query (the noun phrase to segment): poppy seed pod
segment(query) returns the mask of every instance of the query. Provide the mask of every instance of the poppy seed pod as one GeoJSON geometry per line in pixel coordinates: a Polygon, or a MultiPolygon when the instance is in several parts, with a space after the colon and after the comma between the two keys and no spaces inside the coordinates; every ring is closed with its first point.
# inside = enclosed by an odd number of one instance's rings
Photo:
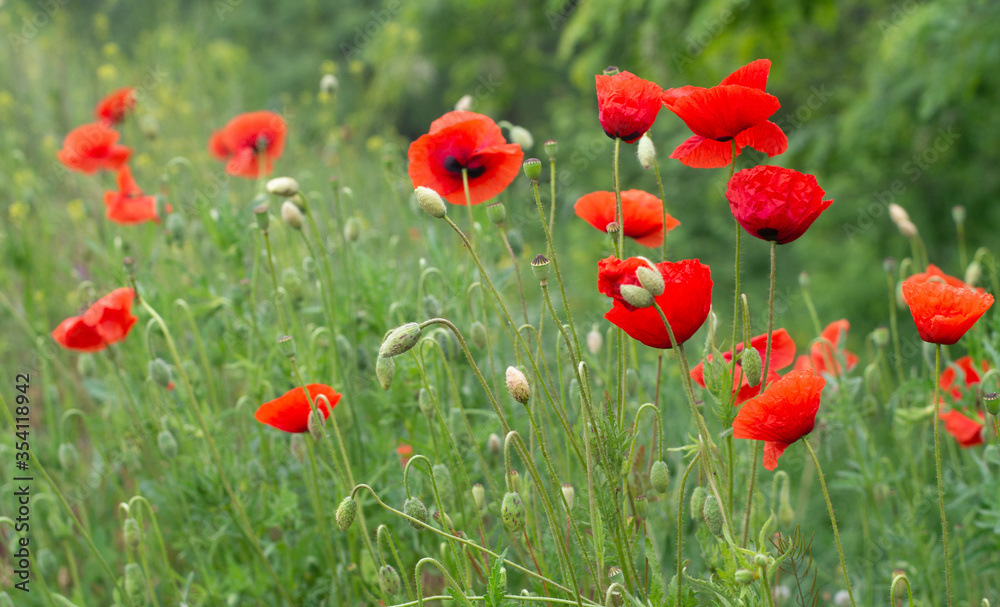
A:
{"type": "Polygon", "coordinates": [[[506,371],[505,377],[508,391],[512,397],[518,402],[522,404],[527,404],[530,398],[530,387],[527,379],[523,373],[515,367],[509,366],[506,371]]]}
{"type": "Polygon", "coordinates": [[[506,219],[506,210],[504,204],[498,201],[490,204],[486,206],[487,215],[491,222],[498,226],[503,225],[506,219]]]}
{"type": "Polygon", "coordinates": [[[646,266],[641,266],[636,269],[636,275],[641,286],[650,293],[654,297],[661,295],[665,289],[665,283],[662,274],[658,271],[646,266]]]}
{"type": "Polygon", "coordinates": [[[983,394],[982,398],[985,408],[991,415],[996,416],[1000,413],[1000,395],[996,392],[991,392],[983,394]]]}
{"type": "Polygon", "coordinates": [[[627,303],[635,308],[647,308],[653,306],[655,302],[653,295],[649,291],[642,287],[637,285],[626,285],[620,286],[620,292],[622,297],[627,303]]]}
{"type": "Polygon", "coordinates": [[[356,501],[352,496],[348,495],[342,501],[339,505],[336,511],[336,520],[338,527],[342,531],[346,531],[353,524],[357,511],[357,505],[356,501]]]}
{"type": "Polygon", "coordinates": [[[296,352],[296,348],[294,338],[289,335],[285,335],[278,338],[277,343],[280,351],[282,355],[290,358],[295,356],[296,352]]]}
{"type": "Polygon", "coordinates": [[[525,151],[529,150],[533,147],[534,143],[533,137],[530,132],[526,128],[515,125],[510,127],[508,134],[511,142],[520,145],[521,149],[525,151]]]}
{"type": "Polygon", "coordinates": [[[660,459],[654,462],[650,471],[650,482],[655,491],[661,494],[666,492],[669,485],[669,466],[660,459]]]}
{"type": "Polygon", "coordinates": [[[483,505],[485,496],[485,491],[483,485],[480,483],[475,483],[472,487],[471,491],[475,505],[476,505],[477,509],[481,509],[483,505]]]}
{"type": "Polygon", "coordinates": [[[511,470],[509,476],[509,487],[511,491],[515,492],[519,492],[521,487],[521,480],[517,470],[511,470]]]}
{"type": "Polygon", "coordinates": [[[125,593],[130,601],[137,603],[141,601],[145,598],[146,590],[145,578],[141,566],[137,563],[130,563],[126,565],[124,573],[124,587],[125,593]]]}
{"type": "Polygon", "coordinates": [[[293,197],[299,193],[299,185],[297,181],[290,177],[278,177],[272,179],[267,182],[266,187],[268,193],[287,198],[293,197]]]}
{"type": "Polygon", "coordinates": [[[399,575],[391,565],[386,564],[379,569],[378,576],[379,585],[382,591],[388,596],[393,597],[399,593],[401,586],[401,580],[399,575]]]}
{"type": "Polygon", "coordinates": [[[514,533],[521,531],[524,527],[525,508],[520,496],[515,492],[507,492],[504,496],[501,506],[501,514],[504,526],[509,532],[514,533]]]}
{"type": "Polygon", "coordinates": [[[130,516],[124,521],[123,532],[124,538],[126,545],[133,550],[137,548],[141,542],[141,529],[136,519],[130,516]]]}
{"type": "Polygon", "coordinates": [[[447,209],[444,201],[438,193],[429,187],[420,186],[415,189],[418,204],[426,213],[435,218],[443,218],[447,213],[447,209]]]}
{"type": "Polygon", "coordinates": [[[157,445],[162,455],[168,459],[172,459],[177,456],[178,448],[178,444],[172,433],[169,430],[165,429],[157,435],[157,445]]]}
{"type": "Polygon", "coordinates": [[[420,530],[425,527],[419,523],[427,524],[428,520],[428,512],[426,507],[420,499],[415,497],[411,497],[404,502],[403,509],[403,513],[421,523],[407,519],[408,524],[415,529],[420,530]]]}
{"type": "Polygon", "coordinates": [[[384,391],[388,391],[391,386],[395,371],[395,363],[393,358],[386,358],[379,356],[376,362],[376,375],[380,385],[384,391]]]}
{"type": "Polygon", "coordinates": [[[709,494],[705,497],[702,509],[702,518],[710,532],[717,536],[722,535],[723,523],[723,519],[721,509],[719,503],[714,495],[709,494]]]}
{"type": "Polygon", "coordinates": [[[166,362],[159,358],[154,358],[148,365],[149,374],[156,384],[163,388],[167,388],[172,380],[172,375],[169,367],[166,362]]]}
{"type": "Polygon", "coordinates": [[[691,513],[691,518],[694,519],[701,518],[703,506],[708,492],[704,487],[699,486],[694,489],[690,498],[689,506],[691,513]]]}
{"type": "Polygon", "coordinates": [[[523,162],[523,170],[526,177],[533,182],[539,181],[542,171],[542,165],[540,160],[536,158],[529,158],[523,162]]]}
{"type": "Polygon", "coordinates": [[[256,222],[260,230],[267,233],[269,226],[269,216],[267,204],[262,204],[255,207],[253,210],[256,222]]]}
{"type": "Polygon", "coordinates": [[[281,207],[281,215],[284,222],[290,227],[296,230],[301,230],[303,225],[303,217],[302,213],[299,209],[293,202],[286,200],[281,207]]]}
{"type": "Polygon", "coordinates": [[[637,519],[641,521],[645,520],[648,514],[648,505],[646,495],[641,495],[634,498],[633,502],[634,504],[634,512],[637,519]]]}
{"type": "Polygon", "coordinates": [[[565,500],[566,504],[568,510],[572,510],[575,503],[575,490],[573,486],[568,483],[564,483],[561,488],[562,493],[565,500]]]}
{"type": "Polygon", "coordinates": [[[637,156],[640,163],[644,170],[649,170],[655,161],[656,155],[655,146],[647,131],[640,139],[637,146],[637,156]]]}
{"type": "Polygon", "coordinates": [[[741,365],[746,379],[749,386],[754,387],[758,386],[761,382],[762,366],[761,356],[757,349],[752,347],[744,350],[741,359],[741,365]]]}
{"type": "Polygon", "coordinates": [[[540,283],[547,281],[549,274],[549,268],[550,262],[544,255],[538,254],[531,262],[532,271],[540,283]]]}
{"type": "Polygon", "coordinates": [[[398,327],[391,332],[382,343],[378,355],[387,358],[395,357],[408,351],[415,346],[421,337],[422,331],[419,325],[411,322],[398,327]]]}
{"type": "Polygon", "coordinates": [[[551,139],[544,141],[544,149],[546,153],[550,160],[554,160],[557,155],[558,149],[558,141],[551,139]]]}

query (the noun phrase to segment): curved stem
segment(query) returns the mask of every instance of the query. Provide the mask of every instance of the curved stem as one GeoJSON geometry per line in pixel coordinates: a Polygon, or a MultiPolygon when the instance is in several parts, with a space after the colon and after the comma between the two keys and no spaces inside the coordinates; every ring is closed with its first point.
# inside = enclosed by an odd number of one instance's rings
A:
{"type": "Polygon", "coordinates": [[[840,560],[841,567],[846,587],[852,607],[857,607],[853,594],[839,533],[834,511],[820,463],[813,448],[805,436],[801,440],[805,445],[814,463],[827,507],[840,560]]]}

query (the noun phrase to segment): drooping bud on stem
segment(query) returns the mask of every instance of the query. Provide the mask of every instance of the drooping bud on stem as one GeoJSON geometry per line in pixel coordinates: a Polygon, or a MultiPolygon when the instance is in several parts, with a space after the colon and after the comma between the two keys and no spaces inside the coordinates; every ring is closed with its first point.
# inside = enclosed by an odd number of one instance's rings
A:
{"type": "Polygon", "coordinates": [[[762,366],[761,356],[756,348],[751,347],[744,350],[741,357],[741,365],[749,386],[754,387],[758,386],[761,382],[762,366]]]}
{"type": "Polygon", "coordinates": [[[301,230],[303,225],[303,217],[302,213],[294,203],[286,199],[282,204],[281,209],[281,215],[284,222],[290,227],[296,230],[301,230]]]}
{"type": "Polygon", "coordinates": [[[485,494],[484,486],[480,483],[475,483],[472,487],[471,491],[473,498],[475,504],[477,508],[481,510],[484,502],[485,494]]]}
{"type": "Polygon", "coordinates": [[[655,302],[653,295],[646,289],[640,286],[634,285],[622,285],[620,288],[621,295],[625,301],[636,308],[645,308],[653,306],[655,302]]]}
{"type": "Polygon", "coordinates": [[[717,536],[721,536],[723,525],[723,519],[720,505],[713,494],[706,495],[702,509],[702,518],[710,532],[717,536]]]}
{"type": "Polygon", "coordinates": [[[665,289],[665,283],[662,275],[659,270],[645,266],[641,266],[636,269],[636,275],[641,286],[650,293],[654,297],[661,295],[665,289]]]}
{"type": "Polygon", "coordinates": [[[504,496],[501,506],[501,513],[503,522],[506,529],[512,533],[520,532],[524,527],[525,517],[525,510],[524,505],[518,493],[514,492],[507,492],[504,496]]]}
{"type": "Polygon", "coordinates": [[[339,505],[336,511],[336,520],[338,527],[341,531],[346,531],[353,524],[357,511],[357,504],[355,499],[351,495],[347,495],[339,505]]]}
{"type": "Polygon", "coordinates": [[[522,404],[527,404],[530,398],[530,387],[524,373],[515,367],[509,366],[506,371],[506,385],[509,393],[516,401],[522,404]]]}
{"type": "Polygon", "coordinates": [[[416,323],[408,323],[394,329],[386,338],[381,345],[379,352],[379,356],[386,358],[390,358],[404,353],[408,351],[417,344],[422,334],[420,326],[416,323]]]}
{"type": "Polygon", "coordinates": [[[162,455],[168,459],[172,459],[177,456],[178,448],[178,443],[173,435],[167,428],[158,433],[157,440],[158,447],[162,455]]]}
{"type": "MultiPolygon", "coordinates": [[[[428,521],[428,512],[426,507],[419,498],[413,497],[405,500],[403,507],[403,513],[416,520],[426,524],[428,521]]],[[[421,530],[424,526],[408,519],[407,521],[414,529],[421,530]]]]}
{"type": "Polygon", "coordinates": [[[387,595],[394,598],[399,592],[401,587],[401,579],[399,575],[391,565],[385,564],[379,569],[378,576],[379,585],[382,591],[387,595]]]}
{"type": "Polygon", "coordinates": [[[415,191],[418,203],[422,209],[434,218],[443,218],[447,213],[447,208],[444,201],[438,193],[432,189],[424,186],[418,186],[415,191]]]}
{"type": "Polygon", "coordinates": [[[145,599],[146,591],[146,587],[145,578],[141,566],[137,563],[130,563],[126,565],[124,573],[124,589],[129,601],[135,604],[139,604],[145,599]]]}
{"type": "Polygon", "coordinates": [[[299,184],[294,178],[288,177],[278,177],[272,179],[267,182],[266,187],[268,193],[287,198],[293,197],[299,193],[299,184]]]}
{"type": "Polygon", "coordinates": [[[141,530],[137,520],[130,516],[124,521],[123,531],[124,539],[127,546],[133,550],[137,548],[141,542],[141,530]]]}
{"type": "Polygon", "coordinates": [[[694,489],[690,498],[689,506],[691,518],[696,519],[701,518],[703,507],[708,491],[703,487],[699,486],[694,489]]]}
{"type": "Polygon", "coordinates": [[[150,376],[156,384],[163,388],[167,388],[172,380],[171,370],[165,361],[159,358],[154,358],[148,365],[149,374],[150,376]]]}
{"type": "Polygon", "coordinates": [[[318,441],[322,439],[324,433],[323,430],[325,423],[325,418],[321,413],[317,416],[314,411],[310,411],[308,416],[307,423],[308,430],[313,440],[318,441]]]}
{"type": "Polygon", "coordinates": [[[395,372],[395,363],[394,358],[385,358],[378,355],[376,363],[376,375],[380,385],[384,391],[389,391],[395,372]]]}
{"type": "Polygon", "coordinates": [[[669,466],[661,460],[658,460],[654,462],[650,471],[650,482],[654,489],[659,493],[665,493],[669,485],[669,466]]]}

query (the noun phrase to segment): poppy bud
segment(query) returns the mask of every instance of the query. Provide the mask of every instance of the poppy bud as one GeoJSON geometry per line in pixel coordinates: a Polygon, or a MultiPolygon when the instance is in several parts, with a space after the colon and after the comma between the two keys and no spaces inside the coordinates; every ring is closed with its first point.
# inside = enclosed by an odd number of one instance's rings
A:
{"type": "Polygon", "coordinates": [[[643,521],[645,520],[648,514],[648,503],[645,495],[641,495],[634,498],[633,502],[635,515],[638,520],[643,521]]]}
{"type": "Polygon", "coordinates": [[[516,533],[524,528],[524,523],[525,509],[522,501],[519,495],[515,492],[507,492],[504,496],[501,506],[501,514],[504,525],[509,532],[516,533]]]}
{"type": "Polygon", "coordinates": [[[130,601],[137,604],[143,602],[146,592],[146,585],[144,576],[141,567],[138,563],[130,563],[126,565],[124,573],[124,587],[125,593],[130,601]]]}
{"type": "Polygon", "coordinates": [[[425,316],[431,318],[436,318],[442,316],[442,306],[439,300],[433,294],[428,294],[423,299],[423,311],[425,316]]]}
{"type": "Polygon", "coordinates": [[[702,511],[706,496],[708,495],[708,491],[703,487],[699,486],[694,489],[691,496],[689,504],[692,519],[696,519],[702,517],[702,511]]]}
{"type": "Polygon", "coordinates": [[[485,325],[479,321],[474,321],[470,327],[470,339],[474,347],[478,349],[482,349],[486,347],[488,341],[486,329],[485,325]]]}
{"type": "Polygon", "coordinates": [[[134,550],[138,547],[141,542],[141,529],[136,519],[130,516],[125,520],[123,529],[124,539],[127,546],[134,550]]]}
{"type": "Polygon", "coordinates": [[[635,285],[621,285],[620,292],[624,300],[635,308],[645,308],[653,306],[655,302],[652,294],[643,287],[635,285]]]}
{"type": "Polygon", "coordinates": [[[892,257],[888,257],[883,260],[883,269],[886,273],[891,275],[895,273],[897,266],[896,260],[892,257]]]}
{"type": "Polygon", "coordinates": [[[480,483],[475,483],[472,487],[471,491],[475,505],[476,505],[477,509],[481,509],[484,503],[485,491],[483,485],[480,483]]]}
{"type": "Polygon", "coordinates": [[[756,578],[756,573],[750,570],[746,569],[738,569],[733,576],[738,585],[745,586],[751,584],[756,578]]]}
{"type": "Polygon", "coordinates": [[[267,191],[271,194],[287,198],[292,197],[299,193],[299,185],[296,180],[290,177],[278,177],[272,179],[267,182],[266,187],[267,191]]]}
{"type": "Polygon", "coordinates": [[[323,76],[320,81],[320,91],[329,95],[332,95],[336,93],[339,87],[339,82],[336,76],[328,73],[323,76]]]}
{"type": "Polygon", "coordinates": [[[573,486],[568,483],[564,483],[561,488],[563,496],[566,502],[567,508],[568,510],[572,510],[575,502],[575,490],[573,486]]]}
{"type": "Polygon", "coordinates": [[[640,163],[644,170],[649,170],[652,166],[656,157],[656,153],[655,146],[647,131],[640,139],[637,146],[637,155],[640,163]]]}
{"type": "Polygon", "coordinates": [[[418,186],[415,191],[418,203],[423,210],[431,216],[435,218],[442,218],[446,215],[447,211],[446,205],[440,195],[432,189],[424,186],[418,186]]]}
{"type": "Polygon", "coordinates": [[[809,287],[811,281],[810,277],[808,273],[803,271],[799,274],[798,281],[800,287],[805,288],[809,287]]]}
{"type": "Polygon", "coordinates": [[[515,257],[520,257],[524,249],[524,242],[521,233],[517,230],[513,229],[507,232],[508,240],[515,257]]]}
{"type": "Polygon", "coordinates": [[[267,204],[262,204],[255,207],[253,210],[258,227],[261,231],[266,232],[269,227],[269,216],[267,204]]]}
{"type": "Polygon", "coordinates": [[[307,424],[308,432],[315,441],[321,440],[323,436],[323,428],[325,424],[325,418],[321,413],[318,417],[312,410],[308,413],[307,424]]]}
{"type": "Polygon", "coordinates": [[[79,460],[79,453],[74,444],[65,442],[58,447],[58,460],[62,468],[67,471],[73,470],[76,466],[79,460]]]}
{"type": "Polygon", "coordinates": [[[506,385],[509,393],[516,401],[522,404],[527,404],[530,398],[530,388],[527,379],[523,373],[515,367],[509,366],[506,371],[506,385]]]}
{"type": "MultiPolygon", "coordinates": [[[[425,524],[428,522],[428,515],[427,508],[419,498],[413,497],[405,500],[403,507],[403,513],[412,518],[425,524]]],[[[424,526],[411,520],[407,519],[407,521],[414,529],[421,530],[424,526]]]]}
{"type": "Polygon", "coordinates": [[[756,348],[746,348],[741,357],[741,366],[749,386],[754,387],[759,385],[761,381],[762,368],[762,363],[760,354],[756,348]]]}
{"type": "Polygon", "coordinates": [[[511,470],[509,476],[509,480],[510,490],[514,492],[519,492],[521,487],[521,480],[517,470],[511,470]]]}
{"type": "Polygon", "coordinates": [[[617,66],[610,65],[603,70],[603,75],[608,76],[612,76],[617,75],[620,71],[617,66]]]}
{"type": "Polygon", "coordinates": [[[289,335],[279,336],[277,341],[279,349],[282,355],[291,358],[295,356],[296,350],[295,342],[293,337],[289,335]]]}
{"type": "Polygon", "coordinates": [[[172,213],[167,216],[166,223],[166,231],[171,241],[178,244],[183,243],[186,233],[186,225],[182,215],[178,213],[172,213]]]}
{"type": "Polygon", "coordinates": [[[662,274],[658,270],[645,266],[639,266],[636,271],[636,275],[639,281],[640,285],[655,297],[660,295],[664,292],[665,284],[662,274]]]}
{"type": "Polygon", "coordinates": [[[520,145],[523,151],[529,151],[533,146],[534,142],[533,137],[529,131],[523,127],[515,125],[510,127],[509,132],[509,138],[511,142],[520,145]]]}
{"type": "Polygon", "coordinates": [[[591,329],[586,338],[586,343],[588,350],[591,354],[596,356],[600,351],[603,344],[603,337],[598,328],[598,324],[593,324],[591,329]]]}
{"type": "Polygon", "coordinates": [[[449,515],[445,513],[443,514],[440,510],[436,510],[433,514],[432,517],[439,525],[442,529],[446,531],[453,530],[454,526],[452,521],[449,515]]]}
{"type": "Polygon", "coordinates": [[[546,153],[550,160],[554,160],[557,155],[558,149],[558,144],[556,140],[550,139],[544,142],[544,149],[546,153]]]}
{"type": "Polygon", "coordinates": [[[834,596],[833,600],[833,604],[837,607],[845,607],[852,604],[850,593],[846,590],[839,590],[834,596]]]}
{"type": "Polygon", "coordinates": [[[461,97],[456,103],[454,107],[454,111],[471,111],[473,106],[473,96],[466,94],[461,97]]]}
{"type": "Polygon", "coordinates": [[[496,456],[500,454],[502,449],[502,443],[499,435],[495,433],[491,433],[488,438],[487,445],[488,450],[492,455],[496,456]]]}
{"type": "Polygon", "coordinates": [[[353,217],[348,218],[343,228],[345,240],[352,243],[359,240],[361,232],[361,220],[357,217],[353,217]]]}
{"type": "Polygon", "coordinates": [[[165,361],[159,358],[156,358],[148,363],[149,376],[161,387],[166,388],[172,380],[171,370],[165,361]]]}
{"type": "Polygon", "coordinates": [[[981,264],[974,259],[967,267],[964,277],[964,281],[971,286],[976,286],[979,282],[981,278],[982,272],[981,264]]]}
{"type": "Polygon", "coordinates": [[[881,349],[887,347],[889,340],[889,332],[887,328],[883,327],[877,327],[872,334],[872,339],[875,346],[881,349]]]}
{"type": "Polygon", "coordinates": [[[296,205],[290,201],[286,200],[281,207],[281,215],[284,222],[290,227],[296,230],[301,230],[303,225],[303,217],[302,213],[296,205]]]}
{"type": "Polygon", "coordinates": [[[613,237],[614,239],[620,230],[620,225],[616,220],[607,224],[606,229],[606,233],[613,237]]]}
{"type": "Polygon", "coordinates": [[[487,215],[491,222],[498,226],[504,224],[506,217],[506,212],[504,204],[501,202],[497,201],[486,206],[487,215]]]}
{"type": "Polygon", "coordinates": [[[669,466],[661,460],[658,460],[653,463],[650,473],[650,481],[652,486],[657,493],[665,493],[669,485],[669,466]]]}
{"type": "Polygon", "coordinates": [[[452,478],[448,467],[444,464],[437,464],[432,467],[432,474],[434,482],[443,501],[450,503],[454,495],[454,488],[452,478]]]}
{"type": "Polygon", "coordinates": [[[899,204],[891,203],[888,208],[889,215],[892,222],[898,225],[900,223],[906,221],[910,221],[910,218],[908,214],[899,204]]]}
{"type": "Polygon", "coordinates": [[[714,495],[709,494],[705,496],[702,511],[702,518],[710,532],[717,536],[722,535],[723,519],[721,509],[719,503],[714,495]]]}
{"type": "Polygon", "coordinates": [[[541,161],[536,158],[529,158],[523,162],[523,169],[524,173],[532,182],[536,182],[540,180],[542,169],[541,161]]]}
{"type": "Polygon", "coordinates": [[[357,504],[355,500],[352,496],[348,495],[342,501],[339,505],[336,511],[336,520],[338,527],[341,531],[346,531],[353,524],[357,511],[357,504]]]}
{"type": "Polygon", "coordinates": [[[395,371],[395,363],[393,358],[385,358],[378,356],[376,363],[376,375],[380,385],[384,391],[388,391],[391,386],[395,371]]]}
{"type": "Polygon", "coordinates": [[[418,391],[418,406],[421,412],[429,419],[433,418],[434,412],[434,406],[431,391],[423,387],[418,391]]]}
{"type": "Polygon", "coordinates": [[[1000,395],[996,392],[991,392],[983,394],[982,398],[985,408],[991,415],[996,416],[1000,413],[1000,395]]]}
{"type": "Polygon", "coordinates": [[[906,593],[904,584],[895,585],[898,578],[902,578],[908,582],[908,578],[904,569],[895,569],[892,574],[892,581],[891,585],[895,586],[895,595],[894,599],[902,600],[906,593]]]}
{"type": "Polygon", "coordinates": [[[956,205],[951,210],[953,221],[958,225],[963,225],[965,221],[966,217],[966,210],[964,206],[960,205],[956,205]]]}
{"type": "Polygon", "coordinates": [[[532,270],[535,276],[539,281],[541,283],[546,283],[549,275],[549,260],[543,255],[539,254],[532,260],[531,265],[532,270]]]}
{"type": "Polygon", "coordinates": [[[401,586],[401,580],[399,575],[391,565],[386,564],[379,569],[378,576],[379,585],[383,593],[391,597],[395,596],[399,593],[401,586]]]}
{"type": "Polygon", "coordinates": [[[158,447],[162,455],[168,459],[172,459],[177,456],[178,449],[178,445],[176,440],[172,434],[168,429],[165,429],[158,434],[157,439],[158,447]]]}
{"type": "Polygon", "coordinates": [[[415,346],[422,334],[420,326],[416,323],[411,322],[396,328],[386,337],[381,346],[379,352],[379,356],[390,358],[405,353],[415,346]]]}
{"type": "Polygon", "coordinates": [[[905,237],[911,239],[918,237],[918,229],[912,221],[907,220],[896,223],[901,234],[905,237]]]}

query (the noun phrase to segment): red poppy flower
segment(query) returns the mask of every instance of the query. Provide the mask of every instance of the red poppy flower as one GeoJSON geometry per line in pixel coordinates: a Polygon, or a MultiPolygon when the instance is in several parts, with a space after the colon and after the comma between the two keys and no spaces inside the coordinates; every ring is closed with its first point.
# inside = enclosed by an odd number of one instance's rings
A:
{"type": "MultiPolygon", "coordinates": [[[[963,448],[969,448],[984,443],[982,436],[983,424],[967,416],[956,410],[951,410],[938,416],[944,421],[946,431],[950,433],[963,448]]],[[[983,419],[983,415],[980,411],[979,416],[983,419]]]]}
{"type": "Polygon", "coordinates": [[[956,360],[943,371],[940,376],[939,381],[940,388],[951,395],[955,401],[961,399],[963,392],[975,384],[979,383],[981,378],[980,373],[984,373],[989,370],[989,364],[985,360],[981,363],[981,367],[977,369],[971,357],[969,356],[964,356],[956,360]],[[961,370],[964,377],[964,385],[960,383],[956,385],[957,374],[957,370],[961,370]]]}
{"type": "Polygon", "coordinates": [[[600,124],[605,132],[612,139],[619,138],[626,143],[632,143],[638,140],[653,124],[663,104],[660,98],[663,92],[661,87],[652,82],[644,80],[627,71],[623,71],[613,75],[595,75],[600,124]]]}
{"type": "MultiPolygon", "coordinates": [[[[621,191],[624,234],[644,246],[655,248],[662,244],[665,233],[680,225],[679,221],[664,212],[662,202],[656,196],[640,190],[621,191]]],[[[616,200],[614,191],[597,191],[585,195],[576,202],[574,209],[577,215],[599,230],[605,231],[608,224],[616,220],[616,200]]]]}
{"type": "Polygon", "coordinates": [[[925,275],[913,275],[902,283],[903,296],[909,307],[921,339],[926,342],[943,345],[955,344],[993,304],[995,298],[981,289],[974,289],[964,286],[955,286],[936,276],[925,275]]]}
{"type": "MultiPolygon", "coordinates": [[[[255,413],[255,418],[260,422],[271,426],[288,433],[303,433],[308,431],[308,419],[312,410],[305,392],[301,387],[296,387],[277,398],[262,404],[255,413]]],[[[310,395],[323,415],[325,419],[329,417],[331,409],[337,405],[342,395],[334,391],[331,387],[321,384],[307,384],[307,388],[310,395]],[[317,399],[320,395],[325,396],[329,404],[317,399]]]]}
{"type": "Polygon", "coordinates": [[[432,122],[428,133],[420,137],[409,146],[408,153],[409,164],[408,171],[414,187],[429,187],[453,204],[466,206],[463,178],[463,168],[467,176],[471,205],[480,204],[500,194],[516,177],[520,171],[524,154],[520,145],[506,142],[498,125],[487,116],[468,111],[452,111],[432,122]]]}
{"type": "Polygon", "coordinates": [[[242,114],[235,117],[223,128],[214,132],[209,141],[209,151],[220,160],[227,160],[226,171],[231,175],[254,179],[258,178],[261,173],[260,160],[264,161],[263,174],[270,174],[274,162],[282,156],[287,128],[284,119],[278,114],[267,111],[257,111],[242,114]]]}
{"type": "Polygon", "coordinates": [[[789,446],[813,430],[823,388],[826,381],[811,371],[791,371],[768,387],[764,393],[746,402],[738,413],[733,423],[734,437],[765,441],[763,464],[767,470],[774,470],[778,459],[789,446]]]}
{"type": "Polygon", "coordinates": [[[405,466],[412,456],[413,452],[413,448],[411,444],[402,443],[397,447],[396,452],[400,458],[400,462],[402,466],[405,466]]]}
{"type": "MultiPolygon", "coordinates": [[[[709,266],[702,264],[696,259],[677,262],[661,262],[651,266],[659,271],[665,282],[664,292],[654,298],[670,323],[678,343],[684,343],[698,330],[707,318],[711,305],[712,280],[709,266]]],[[[605,318],[623,330],[631,337],[650,347],[665,349],[673,346],[658,312],[654,307],[638,309],[628,304],[621,296],[620,289],[624,284],[639,285],[634,271],[641,265],[649,265],[646,261],[636,257],[620,260],[612,256],[599,261],[598,287],[600,292],[614,299],[613,308],[605,314],[605,318]]]]}
{"type": "Polygon", "coordinates": [[[125,87],[116,90],[110,93],[99,102],[95,109],[95,117],[101,122],[109,126],[113,126],[122,121],[128,111],[134,108],[136,103],[136,96],[134,87],[125,87]]]}
{"type": "Polygon", "coordinates": [[[93,174],[102,169],[109,170],[118,170],[129,158],[131,151],[127,146],[116,144],[120,134],[103,123],[88,123],[73,129],[64,139],[62,149],[57,152],[57,157],[67,168],[86,174],[93,174]]]}
{"type": "Polygon", "coordinates": [[[101,350],[111,344],[123,340],[138,319],[130,312],[135,294],[131,288],[119,288],[101,298],[91,306],[83,315],[67,318],[52,331],[52,337],[64,348],[85,352],[93,352],[101,350]]]}
{"type": "Polygon", "coordinates": [[[751,147],[772,157],[787,150],[787,137],[776,124],[767,120],[781,107],[778,98],[764,92],[771,63],[769,59],[760,59],[738,69],[722,81],[718,86],[707,88],[688,86],[663,91],[662,103],[684,121],[695,134],[674,150],[670,157],[692,168],[714,168],[726,166],[732,162],[734,138],[737,156],[744,147],[751,147]]]}
{"type": "Polygon", "coordinates": [[[741,226],[750,234],[766,241],[775,241],[779,244],[785,244],[799,238],[825,209],[829,207],[833,200],[823,200],[825,193],[818,185],[815,176],[776,166],[761,165],[753,168],[739,171],[729,181],[726,196],[730,203],[732,213],[741,226]]]}
{"type": "Polygon", "coordinates": [[[818,374],[828,374],[834,376],[840,376],[843,372],[840,360],[842,355],[848,371],[852,370],[859,361],[858,356],[853,353],[842,348],[841,337],[845,336],[850,327],[850,323],[845,318],[831,323],[821,332],[820,340],[812,344],[809,356],[804,355],[796,358],[794,370],[813,370],[818,374]]]}
{"type": "MultiPolygon", "coordinates": [[[[106,207],[106,216],[114,222],[127,225],[140,223],[151,220],[159,223],[160,219],[157,213],[156,197],[145,195],[134,179],[127,164],[118,171],[117,179],[119,191],[106,191],[104,195],[104,203],[106,207]]],[[[173,211],[169,203],[166,207],[167,212],[173,211]]]]}
{"type": "MultiPolygon", "coordinates": [[[[786,367],[794,362],[796,349],[795,343],[785,329],[781,328],[773,331],[771,344],[772,348],[771,357],[768,373],[768,384],[782,377],[777,371],[786,367]]],[[[735,405],[739,405],[760,393],[762,382],[755,386],[750,386],[745,375],[741,373],[741,366],[737,364],[734,380],[733,391],[736,395],[735,405]]],[[[706,360],[701,362],[690,371],[691,378],[702,387],[706,387],[704,376],[704,364],[713,360],[710,354],[706,360]]],[[[751,339],[750,343],[752,348],[757,349],[763,362],[766,355],[766,346],[767,334],[765,333],[751,339]]],[[[728,363],[732,362],[733,355],[731,350],[723,353],[724,360],[728,363]]],[[[744,348],[744,343],[740,342],[735,349],[739,354],[744,348]]]]}

